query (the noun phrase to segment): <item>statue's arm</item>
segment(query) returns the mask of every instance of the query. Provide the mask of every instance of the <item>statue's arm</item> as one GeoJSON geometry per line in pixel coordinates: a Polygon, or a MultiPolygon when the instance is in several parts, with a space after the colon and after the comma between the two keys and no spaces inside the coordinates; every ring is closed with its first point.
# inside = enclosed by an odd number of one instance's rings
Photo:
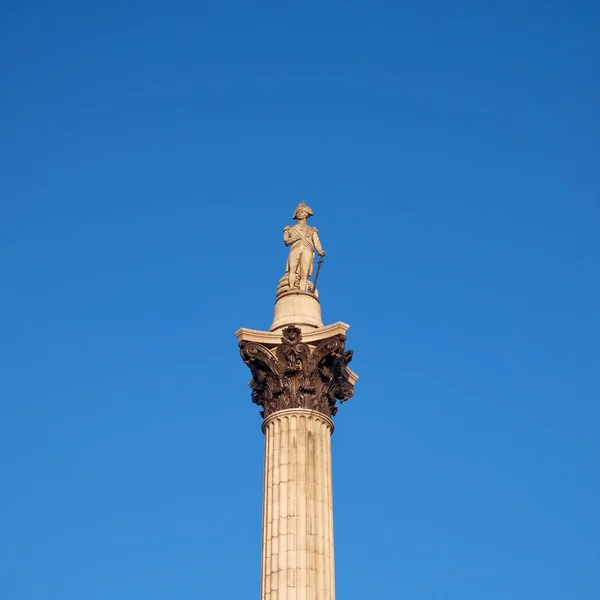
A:
{"type": "Polygon", "coordinates": [[[283,232],[284,242],[286,246],[288,246],[292,244],[295,240],[296,239],[293,233],[292,228],[291,226],[285,226],[283,232]]]}
{"type": "Polygon", "coordinates": [[[317,228],[313,228],[313,240],[314,246],[317,252],[320,256],[325,256],[325,253],[321,245],[319,237],[317,228]]]}

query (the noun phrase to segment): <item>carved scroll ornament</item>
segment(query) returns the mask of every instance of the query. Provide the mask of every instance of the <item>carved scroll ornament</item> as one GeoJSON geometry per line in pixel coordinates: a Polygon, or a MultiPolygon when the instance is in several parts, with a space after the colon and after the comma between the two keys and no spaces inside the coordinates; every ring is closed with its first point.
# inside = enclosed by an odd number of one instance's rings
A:
{"type": "Polygon", "coordinates": [[[293,408],[302,408],[316,410],[328,416],[334,416],[337,411],[336,401],[344,402],[352,396],[354,391],[353,386],[348,379],[346,368],[352,358],[352,351],[345,351],[345,336],[340,334],[320,341],[314,348],[303,342],[300,328],[289,326],[283,330],[281,343],[272,350],[260,343],[243,341],[239,345],[242,358],[251,370],[252,378],[250,384],[253,402],[262,408],[260,415],[265,418],[276,411],[293,408]]]}

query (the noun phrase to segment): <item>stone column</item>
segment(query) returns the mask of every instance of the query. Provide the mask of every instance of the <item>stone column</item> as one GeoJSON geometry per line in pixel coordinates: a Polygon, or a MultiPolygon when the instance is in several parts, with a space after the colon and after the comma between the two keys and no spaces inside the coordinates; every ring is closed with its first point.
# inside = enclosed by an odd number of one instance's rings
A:
{"type": "Polygon", "coordinates": [[[345,350],[345,332],[349,327],[342,323],[303,332],[291,324],[278,333],[243,329],[237,332],[241,356],[251,371],[252,400],[262,408],[265,452],[261,600],[335,600],[331,448],[332,418],[337,412],[336,401],[343,402],[352,396],[357,377],[348,367],[353,352],[345,350]]]}
{"type": "Polygon", "coordinates": [[[330,436],[334,426],[330,418],[316,411],[301,409],[290,409],[273,413],[263,423],[265,438],[265,455],[261,599],[266,600],[335,600],[334,570],[333,519],[330,436]]]}

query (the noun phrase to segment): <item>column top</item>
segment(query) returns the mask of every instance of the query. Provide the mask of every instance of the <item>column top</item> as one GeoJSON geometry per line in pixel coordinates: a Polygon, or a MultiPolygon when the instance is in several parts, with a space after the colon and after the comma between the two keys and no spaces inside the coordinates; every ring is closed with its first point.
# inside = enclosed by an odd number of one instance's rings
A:
{"type": "MultiPolygon", "coordinates": [[[[281,344],[282,338],[282,331],[268,331],[245,328],[240,328],[234,333],[239,342],[245,341],[248,342],[256,342],[271,347],[281,344]]],[[[302,332],[302,338],[305,343],[312,344],[331,336],[340,335],[345,335],[351,326],[341,321],[339,321],[330,325],[302,332]]]]}
{"type": "Polygon", "coordinates": [[[251,370],[252,378],[250,384],[253,402],[262,407],[261,416],[266,419],[273,413],[287,409],[304,409],[317,411],[330,418],[337,413],[336,401],[344,402],[352,396],[358,377],[348,366],[353,356],[353,351],[344,349],[348,325],[340,323],[304,334],[300,328],[292,325],[285,327],[281,333],[241,330],[237,332],[241,357],[251,370]]]}

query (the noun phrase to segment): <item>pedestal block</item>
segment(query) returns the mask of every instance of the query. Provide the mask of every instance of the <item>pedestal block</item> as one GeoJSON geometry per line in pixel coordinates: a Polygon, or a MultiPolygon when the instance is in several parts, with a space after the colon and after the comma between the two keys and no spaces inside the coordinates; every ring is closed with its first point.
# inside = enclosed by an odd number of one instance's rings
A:
{"type": "Polygon", "coordinates": [[[269,331],[280,331],[285,327],[292,324],[299,327],[303,331],[323,327],[320,303],[318,299],[313,293],[309,292],[292,291],[281,294],[276,301],[274,311],[274,319],[269,331]]]}

